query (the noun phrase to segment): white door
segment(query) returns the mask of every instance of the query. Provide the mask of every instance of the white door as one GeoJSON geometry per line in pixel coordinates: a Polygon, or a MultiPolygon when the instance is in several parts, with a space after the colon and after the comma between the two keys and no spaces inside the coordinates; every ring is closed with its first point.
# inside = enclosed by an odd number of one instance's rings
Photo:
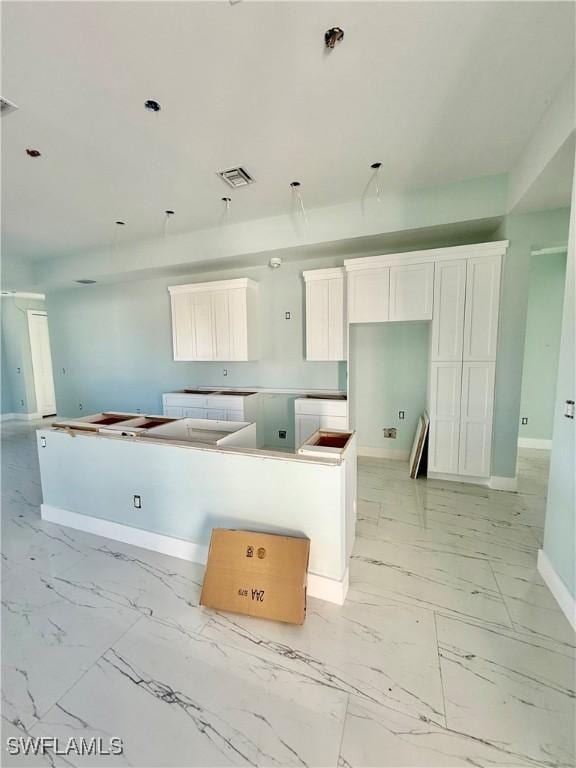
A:
{"type": "Polygon", "coordinates": [[[311,436],[314,432],[320,428],[321,417],[316,415],[304,415],[300,414],[296,416],[296,448],[299,448],[306,439],[311,436]]]}
{"type": "Polygon", "coordinates": [[[431,346],[431,360],[436,361],[461,361],[463,352],[464,313],[466,284],[466,259],[436,263],[434,281],[434,309],[432,321],[431,346]]]}
{"type": "Polygon", "coordinates": [[[390,310],[389,317],[390,321],[403,321],[428,320],[432,319],[434,267],[434,263],[425,263],[399,266],[391,266],[390,271],[390,310]]]}
{"type": "Polygon", "coordinates": [[[390,268],[385,268],[354,270],[348,271],[348,293],[349,323],[382,322],[389,321],[389,308],[390,268]]]}
{"type": "Polygon", "coordinates": [[[463,366],[459,452],[459,474],[477,477],[489,477],[490,471],[495,369],[495,362],[465,362],[463,366]]]}
{"type": "Polygon", "coordinates": [[[230,340],[229,294],[227,291],[219,291],[212,294],[212,307],[214,334],[213,333],[214,345],[214,360],[225,361],[231,359],[230,340]]]}
{"type": "Polygon", "coordinates": [[[193,359],[198,360],[214,360],[214,354],[213,332],[212,311],[212,294],[207,291],[190,294],[191,311],[193,320],[192,320],[194,331],[194,354],[193,359]]]}
{"type": "Polygon", "coordinates": [[[465,318],[464,329],[464,361],[488,361],[496,359],[500,287],[501,258],[497,256],[470,258],[467,265],[465,318]]]}
{"type": "Polygon", "coordinates": [[[172,319],[173,346],[174,361],[181,361],[192,360],[194,356],[193,334],[191,324],[192,317],[191,312],[191,298],[190,294],[184,293],[175,293],[171,295],[172,319]]]}
{"type": "Polygon", "coordinates": [[[306,359],[320,361],[329,360],[329,352],[330,312],[329,308],[330,296],[330,280],[311,280],[306,283],[306,359]]]}
{"type": "Polygon", "coordinates": [[[56,414],[56,404],[50,343],[48,327],[48,319],[45,312],[28,311],[28,320],[36,400],[36,411],[43,416],[56,414]]]}
{"type": "Polygon", "coordinates": [[[460,409],[462,370],[462,363],[442,362],[431,364],[431,369],[429,415],[430,416],[428,469],[433,472],[446,473],[457,473],[459,464],[458,453],[460,434],[460,409]]]}

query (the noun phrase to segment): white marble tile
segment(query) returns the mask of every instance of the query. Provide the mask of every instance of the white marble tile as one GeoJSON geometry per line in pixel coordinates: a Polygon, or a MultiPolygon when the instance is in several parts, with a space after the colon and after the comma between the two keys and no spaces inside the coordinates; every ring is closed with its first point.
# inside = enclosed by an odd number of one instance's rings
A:
{"type": "Polygon", "coordinates": [[[463,768],[469,766],[488,768],[495,766],[524,768],[548,765],[534,760],[525,754],[508,749],[505,743],[493,743],[458,730],[449,728],[431,718],[413,718],[399,712],[365,702],[350,696],[339,763],[340,768],[463,768]]]}
{"type": "Polygon", "coordinates": [[[302,627],[229,614],[217,614],[201,633],[217,642],[236,647],[248,653],[262,655],[275,663],[288,665],[295,677],[303,681],[311,679],[322,685],[377,703],[383,703],[414,715],[431,715],[443,719],[443,703],[433,614],[418,607],[397,602],[390,604],[347,601],[343,607],[312,599],[308,601],[307,617],[302,627]]]}
{"type": "MultiPolygon", "coordinates": [[[[328,686],[294,677],[287,667],[215,643],[203,637],[186,636],[173,629],[142,618],[47,714],[33,731],[35,735],[48,734],[64,738],[70,735],[115,735],[123,740],[125,753],[118,765],[147,766],[224,766],[229,765],[336,766],[348,696],[328,686]]],[[[83,765],[89,761],[80,759],[74,764],[83,765]]],[[[101,764],[115,765],[109,758],[101,764]]]]}
{"type": "Polygon", "coordinates": [[[407,544],[374,539],[356,538],[350,569],[350,585],[355,590],[371,594],[395,597],[404,601],[409,601],[426,608],[457,615],[468,616],[483,621],[509,625],[510,619],[499,591],[489,561],[478,558],[445,552],[438,549],[413,547],[407,544]]]}
{"type": "Polygon", "coordinates": [[[58,575],[57,581],[65,583],[81,592],[97,595],[103,602],[109,602],[111,606],[118,606],[130,608],[145,616],[173,627],[185,633],[202,627],[210,618],[198,607],[204,571],[204,566],[125,544],[101,539],[82,560],[58,575]]]}
{"type": "Polygon", "coordinates": [[[572,655],[576,646],[576,635],[538,572],[535,564],[530,567],[522,567],[515,565],[500,563],[492,563],[493,571],[505,603],[516,630],[534,636],[537,642],[548,645],[559,652],[572,655]]]}
{"type": "Polygon", "coordinates": [[[10,576],[2,586],[2,679],[3,715],[12,721],[21,721],[27,728],[43,715],[98,658],[105,650],[139,618],[139,614],[132,610],[112,605],[98,596],[25,568],[14,566],[10,576]]]}
{"type": "Polygon", "coordinates": [[[439,616],[437,620],[438,634],[448,727],[503,746],[511,753],[525,755],[531,760],[544,765],[573,766],[576,754],[574,741],[576,716],[574,682],[574,659],[539,645],[536,638],[493,627],[473,626],[460,620],[439,616]]]}

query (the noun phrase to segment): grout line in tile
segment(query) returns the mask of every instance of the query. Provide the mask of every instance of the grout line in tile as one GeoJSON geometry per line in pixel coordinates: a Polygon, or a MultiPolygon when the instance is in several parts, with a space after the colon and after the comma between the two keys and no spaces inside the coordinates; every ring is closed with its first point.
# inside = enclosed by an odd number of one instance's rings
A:
{"type": "Polygon", "coordinates": [[[508,605],[501,590],[494,568],[494,566],[491,560],[487,560],[497,589],[505,609],[506,613],[509,617],[511,628],[515,631],[519,631],[511,615],[509,610],[508,605]]]}
{"type": "Polygon", "coordinates": [[[446,704],[446,698],[445,687],[443,678],[439,642],[438,638],[437,615],[435,610],[433,614],[437,652],[438,666],[443,699],[444,719],[444,725],[447,729],[448,725],[448,718],[446,704]]]}

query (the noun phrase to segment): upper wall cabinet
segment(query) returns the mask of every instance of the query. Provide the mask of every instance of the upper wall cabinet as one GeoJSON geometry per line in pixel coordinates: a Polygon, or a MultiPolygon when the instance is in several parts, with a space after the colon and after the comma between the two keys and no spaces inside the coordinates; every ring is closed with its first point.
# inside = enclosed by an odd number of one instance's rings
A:
{"type": "Polygon", "coordinates": [[[464,360],[475,361],[492,361],[496,359],[500,288],[501,258],[497,256],[483,256],[469,259],[467,265],[466,290],[466,303],[464,325],[464,360]]]}
{"type": "Polygon", "coordinates": [[[430,261],[426,263],[393,264],[389,266],[378,266],[374,262],[383,257],[369,257],[346,262],[348,285],[348,322],[353,323],[426,320],[432,319],[433,297],[434,263],[430,261]]]}
{"type": "Polygon", "coordinates": [[[434,267],[433,263],[418,264],[400,265],[390,267],[390,294],[389,317],[390,321],[432,320],[434,267]]]}
{"type": "Polygon", "coordinates": [[[232,280],[184,285],[169,287],[171,299],[174,361],[244,361],[258,359],[258,284],[246,278],[232,280]]]}
{"type": "Polygon", "coordinates": [[[390,267],[370,269],[361,269],[348,271],[348,322],[353,323],[384,322],[389,320],[390,267]]]}
{"type": "Polygon", "coordinates": [[[434,312],[432,322],[431,345],[431,360],[441,362],[462,361],[463,351],[464,314],[466,283],[466,259],[438,262],[435,267],[434,284],[434,312]]]}
{"type": "Polygon", "coordinates": [[[345,268],[334,268],[309,271],[303,272],[306,288],[306,359],[312,361],[337,361],[346,360],[346,345],[347,339],[344,282],[345,268]]]}

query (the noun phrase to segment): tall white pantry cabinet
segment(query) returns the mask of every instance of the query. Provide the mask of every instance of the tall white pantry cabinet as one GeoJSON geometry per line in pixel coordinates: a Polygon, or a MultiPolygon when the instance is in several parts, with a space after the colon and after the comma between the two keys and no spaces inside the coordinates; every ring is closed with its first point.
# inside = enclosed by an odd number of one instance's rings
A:
{"type": "Polygon", "coordinates": [[[500,295],[501,264],[508,245],[506,241],[345,260],[348,300],[348,323],[431,320],[428,403],[430,421],[428,475],[482,482],[491,476],[493,417],[500,295]]]}
{"type": "Polygon", "coordinates": [[[436,264],[434,286],[434,308],[432,324],[429,401],[430,429],[428,470],[432,474],[456,474],[472,478],[488,478],[491,473],[492,433],[499,308],[500,300],[501,255],[488,255],[463,259],[447,260],[436,264]]]}

